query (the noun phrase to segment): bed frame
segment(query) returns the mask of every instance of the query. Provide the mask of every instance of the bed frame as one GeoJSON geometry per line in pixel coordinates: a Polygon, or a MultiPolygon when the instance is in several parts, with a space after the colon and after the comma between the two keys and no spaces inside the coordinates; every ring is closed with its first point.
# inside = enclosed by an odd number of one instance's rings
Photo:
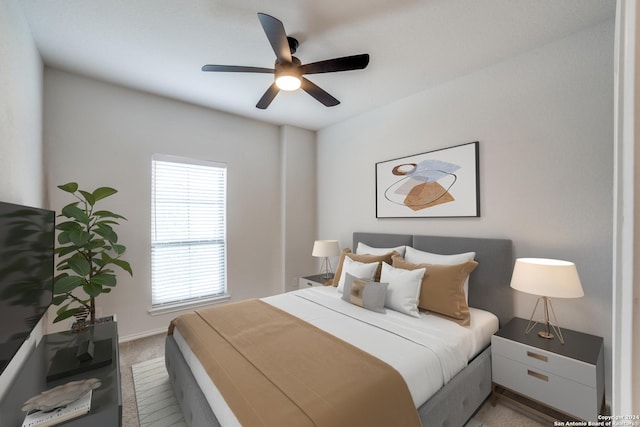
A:
{"type": "MultiPolygon", "coordinates": [[[[472,273],[469,280],[469,305],[492,312],[498,317],[502,326],[513,317],[513,293],[509,286],[513,265],[512,241],[505,239],[473,238],[354,232],[353,237],[353,250],[361,242],[373,247],[392,247],[408,245],[420,250],[442,254],[451,254],[476,251],[475,260],[480,264],[472,273]]],[[[487,347],[441,389],[417,410],[424,426],[438,425],[443,426],[463,426],[483,403],[491,392],[491,348],[487,347]]],[[[187,424],[192,427],[220,427],[219,423],[196,381],[172,336],[166,336],[165,361],[173,389],[182,409],[187,424]]]]}

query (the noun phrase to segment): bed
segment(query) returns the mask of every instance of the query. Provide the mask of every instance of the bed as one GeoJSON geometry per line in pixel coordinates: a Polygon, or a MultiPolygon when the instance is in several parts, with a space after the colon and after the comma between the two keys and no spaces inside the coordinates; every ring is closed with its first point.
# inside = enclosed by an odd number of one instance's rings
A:
{"type": "MultiPolygon", "coordinates": [[[[473,320],[485,312],[492,312],[500,326],[511,319],[513,311],[513,298],[509,283],[513,262],[511,241],[506,239],[472,238],[355,232],[353,236],[353,249],[361,243],[377,248],[408,246],[418,250],[441,254],[455,254],[473,251],[478,264],[469,277],[468,300],[473,320]]],[[[484,338],[462,339],[476,344],[466,346],[464,351],[470,353],[468,363],[459,371],[444,380],[444,385],[435,391],[428,388],[434,388],[408,371],[403,373],[403,368],[390,364],[401,372],[408,383],[413,379],[413,384],[408,384],[420,420],[424,426],[433,425],[463,426],[489,395],[491,390],[491,372],[490,349],[485,331],[484,338]],[[430,396],[425,403],[421,400],[424,395],[430,396]]],[[[232,411],[224,402],[212,381],[203,379],[206,375],[178,332],[167,336],[165,352],[167,369],[174,391],[184,413],[186,422],[191,426],[228,426],[230,418],[234,419],[232,411]]],[[[289,293],[277,298],[270,297],[266,302],[303,318],[307,315],[314,317],[312,308],[318,306],[317,298],[329,305],[334,303],[335,287],[289,293]]],[[[339,335],[339,328],[331,330],[331,326],[325,326],[331,333],[339,335]]],[[[367,346],[367,339],[353,345],[367,346]]],[[[375,353],[376,349],[364,351],[375,353]]],[[[472,324],[480,323],[474,320],[472,324]]]]}

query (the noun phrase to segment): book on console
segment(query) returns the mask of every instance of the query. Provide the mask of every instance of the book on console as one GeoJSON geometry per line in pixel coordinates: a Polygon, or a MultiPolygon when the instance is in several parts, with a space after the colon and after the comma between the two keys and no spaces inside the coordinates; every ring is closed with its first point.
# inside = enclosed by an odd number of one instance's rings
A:
{"type": "Polygon", "coordinates": [[[58,424],[86,414],[90,411],[91,405],[92,390],[89,391],[76,400],[67,404],[67,405],[49,411],[33,410],[28,413],[27,414],[21,427],[41,427],[54,426],[58,424]]]}

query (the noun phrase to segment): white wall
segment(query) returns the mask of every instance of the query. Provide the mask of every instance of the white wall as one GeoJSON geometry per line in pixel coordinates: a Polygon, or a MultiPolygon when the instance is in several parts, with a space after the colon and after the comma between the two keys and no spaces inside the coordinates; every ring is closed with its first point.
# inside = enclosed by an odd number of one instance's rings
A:
{"type": "MultiPolygon", "coordinates": [[[[42,167],[42,143],[41,139],[42,123],[42,63],[19,5],[15,0],[0,1],[0,201],[39,207],[44,207],[44,191],[42,167]]],[[[42,320],[0,376],[0,398],[1,400],[25,359],[42,335],[42,320]]]]}
{"type": "Polygon", "coordinates": [[[315,132],[289,126],[283,126],[281,134],[282,159],[281,164],[282,188],[281,193],[283,198],[282,213],[283,251],[281,259],[285,279],[284,290],[292,290],[298,288],[298,278],[315,273],[316,269],[311,253],[316,234],[316,137],[315,132]]]}
{"type": "MultiPolygon", "coordinates": [[[[111,294],[99,296],[98,309],[102,314],[117,313],[120,336],[126,339],[164,329],[177,313],[152,316],[146,313],[150,306],[150,180],[151,154],[160,153],[228,163],[228,288],[233,300],[264,296],[282,292],[284,285],[281,256],[284,245],[295,245],[296,236],[283,236],[282,227],[281,163],[286,156],[281,153],[281,133],[279,127],[115,86],[46,67],[44,83],[44,128],[48,186],[52,207],[57,211],[72,200],[55,186],[75,180],[85,189],[92,190],[99,186],[111,186],[119,190],[118,194],[105,201],[105,208],[124,215],[128,220],[119,229],[120,240],[127,248],[127,257],[134,271],[133,279],[125,273],[119,274],[117,287],[111,294]]],[[[297,141],[312,147],[305,130],[301,135],[292,135],[286,142],[294,146],[297,141]]]]}
{"type": "MultiPolygon", "coordinates": [[[[611,390],[610,360],[611,322],[613,135],[613,58],[614,20],[585,31],[376,110],[318,132],[318,190],[319,234],[340,239],[341,247],[350,246],[352,231],[365,231],[508,238],[513,240],[516,258],[532,256],[564,259],[576,262],[585,292],[584,299],[554,301],[561,326],[605,337],[607,373],[607,390],[611,390]],[[375,162],[480,140],[480,186],[481,216],[477,218],[436,219],[375,219],[375,162]]],[[[536,297],[519,293],[516,299],[516,316],[529,318],[536,297]]]]}
{"type": "Polygon", "coordinates": [[[0,1],[0,200],[8,202],[40,207],[43,203],[42,143],[42,62],[34,43],[28,26],[17,1],[13,0],[0,1]]]}

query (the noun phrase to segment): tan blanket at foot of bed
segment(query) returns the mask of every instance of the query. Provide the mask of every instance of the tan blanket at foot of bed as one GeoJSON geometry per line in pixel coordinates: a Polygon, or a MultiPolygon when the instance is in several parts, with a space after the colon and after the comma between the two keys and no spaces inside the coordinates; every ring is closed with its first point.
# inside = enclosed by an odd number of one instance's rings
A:
{"type": "Polygon", "coordinates": [[[177,327],[243,426],[296,426],[357,427],[420,426],[420,422],[409,391],[400,374],[389,365],[349,344],[285,312],[259,300],[250,300],[201,310],[181,316],[173,320],[169,329],[169,334],[177,327]]]}

